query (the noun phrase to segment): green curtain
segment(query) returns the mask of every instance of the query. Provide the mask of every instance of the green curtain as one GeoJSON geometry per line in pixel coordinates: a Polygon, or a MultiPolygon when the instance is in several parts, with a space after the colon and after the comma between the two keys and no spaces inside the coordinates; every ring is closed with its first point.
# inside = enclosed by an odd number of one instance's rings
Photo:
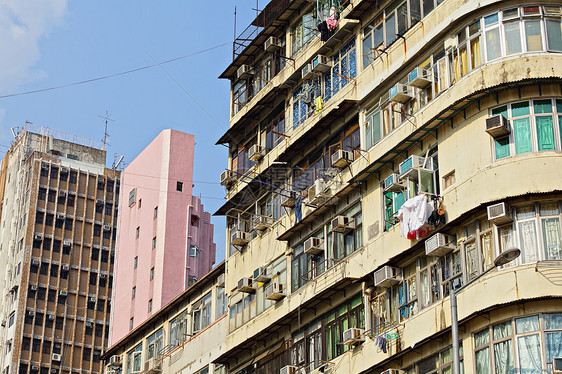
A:
{"type": "Polygon", "coordinates": [[[553,125],[553,120],[552,116],[537,116],[536,119],[536,126],[538,143],[538,147],[539,151],[546,150],[554,150],[555,148],[554,136],[553,125]]]}
{"type": "Polygon", "coordinates": [[[515,139],[516,153],[519,154],[533,151],[532,150],[532,145],[530,127],[530,123],[529,118],[525,118],[521,119],[513,120],[513,126],[515,135],[515,139]]]}
{"type": "Polygon", "coordinates": [[[500,139],[495,139],[495,143],[496,159],[499,159],[510,156],[509,141],[509,137],[505,137],[500,139]]]}

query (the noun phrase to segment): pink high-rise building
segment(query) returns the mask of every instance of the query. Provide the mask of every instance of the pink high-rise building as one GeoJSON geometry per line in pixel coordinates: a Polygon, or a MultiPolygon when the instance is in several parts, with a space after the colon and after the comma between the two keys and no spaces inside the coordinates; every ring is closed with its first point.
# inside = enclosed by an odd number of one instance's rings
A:
{"type": "Polygon", "coordinates": [[[194,135],[168,129],[161,132],[127,167],[122,174],[120,214],[111,328],[110,345],[116,342],[204,275],[210,271],[215,261],[215,245],[213,241],[213,227],[210,214],[205,211],[199,198],[192,196],[194,148],[194,135]]]}

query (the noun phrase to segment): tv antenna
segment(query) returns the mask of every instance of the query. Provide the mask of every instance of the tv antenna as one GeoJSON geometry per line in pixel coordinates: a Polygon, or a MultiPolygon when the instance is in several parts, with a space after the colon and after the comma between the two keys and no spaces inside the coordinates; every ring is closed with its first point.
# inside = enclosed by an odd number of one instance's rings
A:
{"type": "Polygon", "coordinates": [[[100,117],[104,119],[105,125],[104,137],[102,141],[103,143],[103,150],[106,150],[107,146],[109,143],[108,123],[110,121],[114,122],[115,121],[110,118],[110,115],[106,109],[106,111],[105,116],[98,115],[98,117],[100,117]]]}

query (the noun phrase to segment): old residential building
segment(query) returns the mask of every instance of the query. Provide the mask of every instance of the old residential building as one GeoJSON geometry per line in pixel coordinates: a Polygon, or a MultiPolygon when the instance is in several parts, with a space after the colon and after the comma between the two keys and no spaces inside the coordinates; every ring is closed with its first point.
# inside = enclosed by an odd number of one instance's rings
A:
{"type": "Polygon", "coordinates": [[[116,374],[159,373],[223,374],[227,371],[224,365],[212,363],[225,349],[224,338],[227,332],[227,299],[224,287],[224,275],[225,263],[224,261],[161,309],[153,314],[145,321],[112,346],[103,356],[106,366],[106,373],[116,374]]]}
{"type": "Polygon", "coordinates": [[[108,341],[110,308],[120,172],[105,168],[106,154],[102,143],[45,128],[38,128],[28,123],[17,135],[2,162],[0,174],[0,259],[0,291],[3,299],[0,305],[0,347],[2,351],[0,362],[2,373],[27,373],[34,374],[57,373],[98,373],[101,368],[100,356],[108,341]]]}
{"type": "Polygon", "coordinates": [[[230,129],[217,141],[230,147],[228,167],[220,179],[227,188],[227,201],[216,213],[227,217],[226,289],[229,293],[228,331],[225,352],[217,359],[231,374],[321,372],[342,373],[452,373],[452,292],[457,292],[461,367],[465,373],[552,372],[553,358],[562,356],[562,243],[560,222],[562,205],[562,58],[561,5],[560,1],[368,0],[340,1],[271,0],[235,42],[233,60],[220,77],[232,81],[230,129]],[[515,252],[521,256],[496,268],[494,261],[515,252]]]}

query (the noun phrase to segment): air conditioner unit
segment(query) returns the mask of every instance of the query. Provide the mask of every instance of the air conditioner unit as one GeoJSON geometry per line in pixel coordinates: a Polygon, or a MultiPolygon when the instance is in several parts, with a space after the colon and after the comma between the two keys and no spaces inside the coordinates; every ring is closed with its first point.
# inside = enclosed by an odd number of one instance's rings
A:
{"type": "Polygon", "coordinates": [[[374,276],[374,284],[376,287],[389,288],[394,285],[398,283],[402,280],[401,273],[401,269],[393,267],[387,265],[375,271],[374,276]]]}
{"type": "Polygon", "coordinates": [[[161,361],[154,357],[149,359],[145,362],[144,373],[147,374],[160,373],[162,372],[161,365],[161,361]]]}
{"type": "Polygon", "coordinates": [[[404,104],[408,102],[414,98],[414,92],[412,87],[399,83],[395,84],[389,91],[389,100],[393,102],[404,104]]]}
{"type": "Polygon", "coordinates": [[[28,316],[35,316],[35,312],[33,311],[28,311],[28,316]]]}
{"type": "Polygon", "coordinates": [[[220,184],[228,187],[238,179],[238,175],[234,172],[230,170],[225,170],[222,174],[221,172],[220,180],[220,184]]]}
{"type": "Polygon", "coordinates": [[[217,286],[220,287],[224,287],[225,285],[225,274],[223,273],[217,277],[217,286]]]}
{"type": "Polygon", "coordinates": [[[61,189],[59,191],[59,197],[65,197],[66,195],[66,191],[61,189]]]}
{"type": "Polygon", "coordinates": [[[404,374],[405,372],[403,370],[397,369],[388,369],[381,373],[382,374],[404,374]]]}
{"type": "Polygon", "coordinates": [[[488,220],[497,225],[505,223],[512,222],[511,208],[507,204],[503,203],[494,204],[487,207],[488,220]]]}
{"type": "Polygon", "coordinates": [[[413,155],[403,161],[399,164],[399,168],[400,178],[403,178],[411,175],[412,172],[416,172],[415,174],[417,175],[417,169],[421,168],[424,164],[425,158],[421,156],[413,155]]]}
{"type": "Polygon", "coordinates": [[[268,275],[267,268],[265,267],[259,267],[254,270],[253,275],[253,280],[259,282],[266,282],[270,281],[271,277],[268,275]]]}
{"type": "Polygon", "coordinates": [[[365,338],[363,334],[365,330],[358,328],[351,328],[349,329],[344,331],[343,334],[343,339],[342,343],[346,345],[355,345],[361,343],[365,341],[365,338]]]}
{"type": "Polygon", "coordinates": [[[283,191],[283,193],[280,198],[280,205],[284,207],[292,208],[295,207],[296,202],[295,199],[294,194],[288,191],[283,191]]]}
{"type": "Polygon", "coordinates": [[[237,73],[237,78],[240,79],[245,79],[253,75],[253,71],[251,66],[249,65],[242,65],[238,68],[237,73]]]}
{"type": "Polygon", "coordinates": [[[332,166],[339,168],[344,168],[350,164],[354,160],[354,156],[353,152],[351,152],[343,150],[337,150],[331,157],[331,162],[332,166]]]}
{"type": "Polygon", "coordinates": [[[62,358],[62,355],[61,354],[53,353],[52,355],[52,359],[53,361],[57,361],[60,362],[62,358]]]}
{"type": "Polygon", "coordinates": [[[31,265],[34,266],[40,266],[40,261],[36,259],[34,259],[31,261],[31,265]]]}
{"type": "Polygon", "coordinates": [[[441,257],[454,250],[454,241],[452,236],[440,233],[436,233],[425,241],[425,252],[427,256],[434,256],[441,257]]]}
{"type": "Polygon", "coordinates": [[[106,274],[100,273],[99,276],[100,279],[104,279],[108,276],[106,274]]]}
{"type": "Polygon", "coordinates": [[[312,70],[315,71],[325,73],[330,71],[331,67],[331,62],[329,58],[323,55],[317,55],[311,60],[312,70]]]}
{"type": "Polygon", "coordinates": [[[39,366],[37,365],[33,365],[32,364],[31,369],[36,371],[39,370],[39,366]]]}
{"type": "Polygon", "coordinates": [[[253,229],[261,231],[263,231],[272,226],[274,220],[270,217],[262,216],[253,216],[252,219],[252,225],[253,229]]]}
{"type": "Polygon", "coordinates": [[[104,200],[101,198],[97,198],[96,201],[96,205],[102,205],[104,204],[104,200]]]}
{"type": "Polygon", "coordinates": [[[252,161],[257,161],[261,159],[266,153],[266,149],[260,145],[256,144],[255,144],[250,147],[248,155],[249,155],[249,159],[252,161]]]}
{"type": "Polygon", "coordinates": [[[56,215],[56,219],[60,220],[64,220],[65,218],[65,214],[60,212],[57,212],[56,215]]]}
{"type": "Polygon", "coordinates": [[[416,67],[408,76],[408,85],[414,87],[422,89],[426,87],[433,82],[431,70],[421,68],[420,67],[416,67]]]}
{"type": "Polygon", "coordinates": [[[561,374],[562,372],[562,357],[554,357],[553,359],[552,366],[553,374],[561,374]]]}
{"type": "Polygon", "coordinates": [[[48,314],[48,319],[51,320],[55,320],[55,315],[51,314],[48,314]]]}
{"type": "Polygon", "coordinates": [[[68,294],[68,292],[64,290],[60,290],[62,291],[59,291],[59,295],[62,296],[67,296],[68,294]]]}
{"type": "Polygon", "coordinates": [[[314,75],[313,71],[312,70],[312,64],[310,63],[303,66],[303,68],[301,70],[301,78],[304,80],[312,78],[314,75]]]}
{"type": "Polygon", "coordinates": [[[283,367],[280,370],[280,374],[296,374],[297,372],[297,368],[296,366],[288,365],[283,367]]]}
{"type": "Polygon", "coordinates": [[[336,217],[331,221],[332,231],[337,232],[345,233],[355,228],[355,222],[354,218],[349,217],[341,215],[336,217]]]}
{"type": "Polygon", "coordinates": [[[264,50],[267,52],[272,52],[282,47],[281,42],[277,37],[271,36],[265,41],[264,46],[264,50]]]}
{"type": "Polygon", "coordinates": [[[85,322],[85,327],[91,328],[92,326],[93,328],[93,324],[90,322],[85,322]]]}
{"type": "Polygon", "coordinates": [[[255,287],[253,287],[253,283],[252,279],[246,277],[239,279],[237,286],[237,290],[240,292],[251,293],[255,292],[255,287]]]}
{"type": "Polygon", "coordinates": [[[308,199],[310,203],[315,204],[319,204],[323,203],[326,199],[330,197],[330,194],[326,190],[325,185],[325,181],[322,179],[317,179],[312,186],[308,188],[308,199]]]}
{"type": "Polygon", "coordinates": [[[486,119],[486,133],[487,131],[493,138],[508,135],[510,132],[510,128],[509,121],[502,115],[496,115],[490,117],[486,119]]]}
{"type": "Polygon", "coordinates": [[[304,252],[311,255],[316,255],[323,252],[324,250],[323,243],[323,239],[314,237],[312,237],[307,239],[304,243],[304,252]]]}
{"type": "Polygon", "coordinates": [[[109,365],[116,366],[121,366],[122,364],[122,357],[119,355],[114,355],[109,358],[109,365]]]}
{"type": "Polygon", "coordinates": [[[250,242],[251,238],[251,234],[240,230],[235,230],[237,231],[234,231],[231,237],[231,245],[239,246],[243,246],[250,242]]]}
{"type": "Polygon", "coordinates": [[[399,174],[395,173],[391,173],[384,181],[383,184],[383,188],[385,192],[398,192],[403,191],[405,187],[400,181],[400,179],[399,174]]]}
{"type": "Polygon", "coordinates": [[[69,271],[70,267],[69,265],[63,265],[62,268],[62,270],[67,271],[69,271]]]}
{"type": "Polygon", "coordinates": [[[94,303],[96,302],[96,298],[94,297],[90,297],[89,300],[89,302],[94,303]]]}
{"type": "Polygon", "coordinates": [[[271,300],[279,300],[285,297],[285,293],[284,286],[282,283],[278,282],[273,282],[265,287],[265,295],[266,299],[271,300]]]}
{"type": "Polygon", "coordinates": [[[63,239],[63,246],[66,247],[70,247],[72,243],[71,239],[63,239]]]}
{"type": "Polygon", "coordinates": [[[34,235],[34,239],[37,240],[42,240],[43,238],[43,234],[39,233],[35,233],[34,235]]]}
{"type": "Polygon", "coordinates": [[[108,224],[104,224],[103,226],[103,230],[106,231],[111,231],[112,228],[111,225],[108,224]]]}

